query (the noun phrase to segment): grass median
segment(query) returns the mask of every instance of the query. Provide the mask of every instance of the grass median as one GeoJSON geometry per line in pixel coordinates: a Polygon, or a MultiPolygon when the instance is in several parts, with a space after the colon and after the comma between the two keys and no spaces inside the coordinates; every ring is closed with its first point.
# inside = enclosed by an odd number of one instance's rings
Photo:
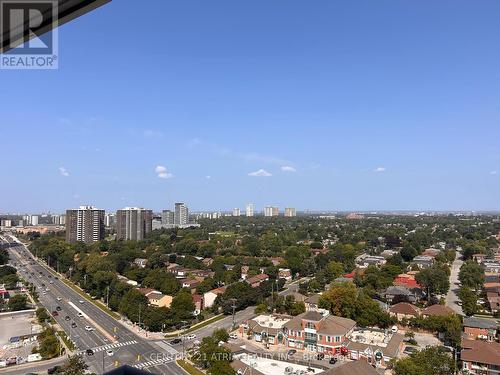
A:
{"type": "Polygon", "coordinates": [[[184,334],[188,333],[193,332],[208,325],[218,321],[226,317],[226,315],[220,314],[205,320],[201,322],[194,325],[188,329],[180,332],[178,333],[172,333],[168,334],[168,332],[165,336],[165,338],[170,338],[179,336],[179,334],[184,334]]]}
{"type": "Polygon", "coordinates": [[[177,360],[177,364],[186,372],[191,375],[205,375],[203,372],[199,370],[189,363],[184,360],[177,360]]]}

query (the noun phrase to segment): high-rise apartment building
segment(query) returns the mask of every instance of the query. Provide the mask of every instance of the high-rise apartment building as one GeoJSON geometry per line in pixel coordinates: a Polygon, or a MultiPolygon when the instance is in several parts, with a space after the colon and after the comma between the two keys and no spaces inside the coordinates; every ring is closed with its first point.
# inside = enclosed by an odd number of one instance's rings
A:
{"type": "Polygon", "coordinates": [[[148,210],[143,208],[133,207],[128,207],[117,211],[116,216],[117,240],[143,240],[152,229],[152,221],[153,215],[152,210],[148,210]]]}
{"type": "Polygon", "coordinates": [[[174,219],[174,212],[170,210],[163,210],[162,213],[162,218],[161,220],[162,224],[171,225],[175,224],[174,219]]]}
{"type": "Polygon", "coordinates": [[[241,214],[240,208],[234,208],[233,211],[232,216],[239,217],[241,214]]]}
{"type": "Polygon", "coordinates": [[[35,215],[32,215],[30,221],[30,222],[32,226],[37,226],[39,223],[39,216],[35,215]]]}
{"type": "Polygon", "coordinates": [[[279,208],[275,206],[266,206],[264,209],[264,216],[268,217],[277,216],[279,215],[279,208]]]}
{"type": "Polygon", "coordinates": [[[90,243],[100,241],[104,239],[104,221],[105,211],[91,206],[80,206],[79,209],[70,209],[66,211],[66,241],[71,243],[80,242],[90,243]]]}
{"type": "Polygon", "coordinates": [[[175,203],[174,224],[179,225],[184,225],[188,224],[189,218],[188,208],[186,204],[184,203],[175,203]]]}
{"type": "Polygon", "coordinates": [[[250,203],[246,205],[246,216],[249,217],[253,217],[254,215],[254,204],[250,203]]]}
{"type": "Polygon", "coordinates": [[[286,207],[285,209],[284,216],[287,217],[295,217],[296,215],[296,209],[292,207],[286,207]]]}

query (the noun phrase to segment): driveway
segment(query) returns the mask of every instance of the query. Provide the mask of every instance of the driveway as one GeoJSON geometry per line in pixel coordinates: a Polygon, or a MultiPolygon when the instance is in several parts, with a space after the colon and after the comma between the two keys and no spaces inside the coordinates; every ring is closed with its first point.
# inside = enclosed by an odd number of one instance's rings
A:
{"type": "Polygon", "coordinates": [[[450,280],[450,288],[446,296],[445,305],[451,308],[458,314],[463,316],[464,314],[462,308],[458,303],[459,299],[457,294],[459,289],[459,284],[458,275],[461,265],[462,267],[463,262],[461,259],[461,255],[457,250],[456,257],[451,267],[450,280]]]}

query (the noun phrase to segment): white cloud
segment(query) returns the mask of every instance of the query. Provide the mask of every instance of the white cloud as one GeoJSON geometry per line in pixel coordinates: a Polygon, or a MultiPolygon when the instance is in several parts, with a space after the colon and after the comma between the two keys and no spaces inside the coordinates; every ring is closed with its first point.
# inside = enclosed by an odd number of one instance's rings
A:
{"type": "Polygon", "coordinates": [[[490,175],[496,175],[497,173],[497,171],[492,171],[491,170],[490,175]]]}
{"type": "Polygon", "coordinates": [[[258,171],[248,173],[249,176],[256,177],[268,177],[272,176],[272,174],[263,169],[259,169],[258,171]]]}
{"type": "Polygon", "coordinates": [[[379,167],[378,167],[373,171],[376,172],[385,172],[386,170],[386,168],[381,166],[379,167]]]}
{"type": "Polygon", "coordinates": [[[282,171],[287,172],[296,172],[296,168],[295,168],[291,166],[282,166],[281,169],[282,171]]]}
{"type": "Polygon", "coordinates": [[[58,169],[61,176],[68,177],[70,174],[69,173],[65,167],[59,167],[58,169]]]}
{"type": "Polygon", "coordinates": [[[155,173],[156,173],[158,178],[167,179],[172,178],[174,174],[167,172],[167,168],[164,166],[159,165],[155,167],[155,173]]]}
{"type": "Polygon", "coordinates": [[[211,177],[212,176],[208,175],[204,177],[207,179],[211,179],[211,177]]]}

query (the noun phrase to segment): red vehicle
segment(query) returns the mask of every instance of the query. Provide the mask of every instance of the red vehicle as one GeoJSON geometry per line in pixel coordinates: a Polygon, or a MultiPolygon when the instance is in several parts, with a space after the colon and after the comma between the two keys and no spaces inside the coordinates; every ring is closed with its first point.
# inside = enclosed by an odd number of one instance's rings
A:
{"type": "Polygon", "coordinates": [[[52,315],[53,313],[53,316],[57,316],[60,314],[56,311],[53,311],[52,315]]]}

